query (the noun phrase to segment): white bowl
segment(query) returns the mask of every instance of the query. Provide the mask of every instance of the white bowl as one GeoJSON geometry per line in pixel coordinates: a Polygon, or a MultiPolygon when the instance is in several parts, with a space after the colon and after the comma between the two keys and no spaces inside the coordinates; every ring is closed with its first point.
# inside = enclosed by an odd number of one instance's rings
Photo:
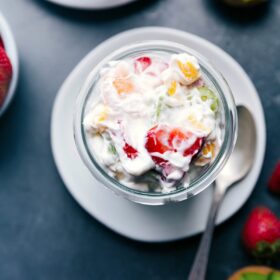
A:
{"type": "Polygon", "coordinates": [[[6,20],[2,14],[0,12],[0,35],[3,41],[5,48],[7,54],[11,62],[13,70],[12,78],[7,95],[3,104],[0,108],[0,117],[2,116],[8,107],[11,102],[16,90],[16,86],[18,81],[19,65],[18,54],[16,45],[15,40],[12,33],[10,28],[6,20]]]}

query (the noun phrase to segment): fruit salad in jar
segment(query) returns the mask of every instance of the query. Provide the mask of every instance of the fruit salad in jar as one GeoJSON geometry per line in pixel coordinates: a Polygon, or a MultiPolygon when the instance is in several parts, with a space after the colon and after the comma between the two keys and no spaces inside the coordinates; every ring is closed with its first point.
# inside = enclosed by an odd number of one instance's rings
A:
{"type": "Polygon", "coordinates": [[[215,89],[203,75],[196,57],[185,53],[174,54],[170,53],[152,51],[144,54],[131,56],[120,60],[109,62],[100,72],[100,77],[93,90],[95,98],[87,110],[83,122],[87,137],[88,145],[93,156],[108,174],[127,187],[143,191],[168,193],[179,187],[187,188],[189,180],[193,178],[213,161],[218,153],[222,142],[222,116],[219,97],[215,89]]]}

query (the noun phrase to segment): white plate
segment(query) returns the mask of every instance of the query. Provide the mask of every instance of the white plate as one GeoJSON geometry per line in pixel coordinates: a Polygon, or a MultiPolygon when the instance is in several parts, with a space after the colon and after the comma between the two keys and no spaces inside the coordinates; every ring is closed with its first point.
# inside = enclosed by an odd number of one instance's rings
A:
{"type": "Polygon", "coordinates": [[[116,232],[132,239],[150,242],[159,242],[175,240],[190,236],[199,233],[204,229],[212,195],[212,189],[208,188],[199,195],[181,203],[158,206],[146,206],[133,203],[115,195],[94,179],[81,160],[78,154],[74,143],[72,127],[72,119],[75,100],[82,83],[89,72],[105,55],[126,44],[141,40],[157,39],[168,40],[184,44],[200,52],[211,61],[224,75],[232,88],[237,104],[244,104],[251,110],[257,125],[257,150],[256,159],[252,169],[248,176],[235,187],[230,190],[225,199],[218,217],[218,223],[222,222],[237,212],[249,197],[255,185],[261,169],[264,156],[266,137],[264,114],[258,95],[253,85],[244,71],[231,57],[222,50],[209,42],[194,35],[173,29],[154,27],[147,27],[128,31],[120,34],[104,42],[88,54],[71,73],[60,89],[55,102],[53,110],[51,128],[51,139],[53,153],[58,170],[67,188],[80,205],[90,214],[102,223],[116,232]]]}
{"type": "Polygon", "coordinates": [[[136,1],[137,0],[46,0],[63,6],[74,8],[85,9],[104,9],[113,8],[136,1]]]}
{"type": "Polygon", "coordinates": [[[6,20],[2,14],[0,12],[0,36],[1,36],[4,43],[5,49],[8,56],[10,60],[12,65],[13,71],[12,79],[10,84],[8,93],[5,99],[4,103],[0,108],[0,117],[5,112],[9,105],[15,93],[17,83],[18,79],[19,66],[18,55],[16,44],[13,35],[9,26],[6,20]]]}

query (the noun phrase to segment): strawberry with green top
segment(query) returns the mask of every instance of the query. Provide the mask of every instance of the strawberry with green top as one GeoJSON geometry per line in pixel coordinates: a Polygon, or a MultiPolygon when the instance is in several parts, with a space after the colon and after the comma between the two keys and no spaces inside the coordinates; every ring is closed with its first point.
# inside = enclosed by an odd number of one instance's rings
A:
{"type": "Polygon", "coordinates": [[[252,211],[247,220],[243,229],[242,237],[244,245],[250,253],[256,257],[261,258],[268,258],[279,257],[280,253],[280,221],[276,215],[272,211],[265,207],[259,206],[252,211]]]}

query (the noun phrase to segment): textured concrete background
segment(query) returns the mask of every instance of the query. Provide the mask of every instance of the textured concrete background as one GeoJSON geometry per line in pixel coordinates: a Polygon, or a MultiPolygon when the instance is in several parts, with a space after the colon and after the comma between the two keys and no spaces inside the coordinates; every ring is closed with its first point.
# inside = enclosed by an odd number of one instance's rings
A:
{"type": "Polygon", "coordinates": [[[115,10],[104,12],[85,12],[66,9],[50,4],[43,0],[0,0],[0,9],[11,25],[18,45],[21,63],[19,84],[16,97],[7,113],[0,120],[0,279],[68,279],[186,279],[199,241],[197,237],[178,242],[165,244],[144,244],[131,241],[117,235],[104,227],[84,212],[67,192],[55,168],[50,147],[50,118],[53,102],[60,85],[76,64],[93,48],[105,39],[119,32],[135,27],[154,25],[173,27],[197,34],[211,41],[224,49],[236,59],[248,73],[258,90],[265,110],[268,136],[268,144],[264,167],[254,193],[240,212],[216,230],[207,279],[225,279],[235,269],[254,262],[244,252],[240,244],[240,232],[245,219],[250,210],[259,203],[267,205],[280,214],[280,200],[267,192],[266,183],[272,169],[280,155],[279,141],[280,131],[280,0],[271,0],[271,4],[255,11],[234,12],[210,0],[153,0],[141,2],[115,10]]]}

